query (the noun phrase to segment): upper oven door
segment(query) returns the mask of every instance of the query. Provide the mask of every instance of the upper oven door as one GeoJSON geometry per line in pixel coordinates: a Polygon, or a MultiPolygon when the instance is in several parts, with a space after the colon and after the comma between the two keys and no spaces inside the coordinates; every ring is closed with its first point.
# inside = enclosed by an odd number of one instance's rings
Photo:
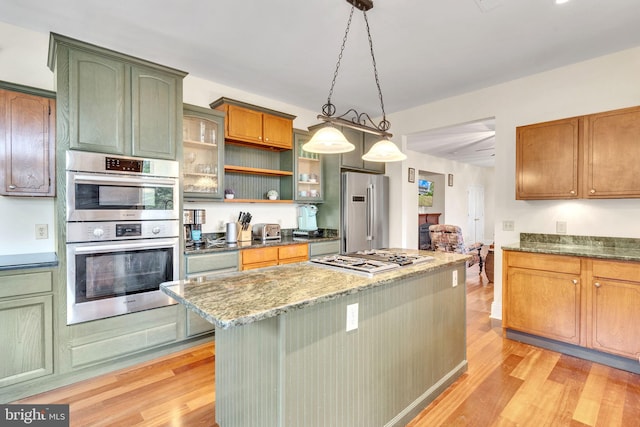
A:
{"type": "Polygon", "coordinates": [[[179,219],[178,206],[179,197],[178,180],[174,178],[167,178],[121,174],[101,174],[71,171],[67,171],[66,181],[67,189],[67,221],[99,221],[179,219]]]}

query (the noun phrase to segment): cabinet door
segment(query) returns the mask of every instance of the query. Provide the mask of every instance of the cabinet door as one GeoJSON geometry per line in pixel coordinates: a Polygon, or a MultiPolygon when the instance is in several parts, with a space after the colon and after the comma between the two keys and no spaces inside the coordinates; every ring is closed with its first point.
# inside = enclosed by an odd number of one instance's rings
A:
{"type": "Polygon", "coordinates": [[[251,249],[246,249],[241,251],[241,270],[246,270],[277,265],[278,259],[278,249],[276,246],[270,247],[251,249]]]}
{"type": "Polygon", "coordinates": [[[299,262],[305,261],[309,259],[308,252],[309,254],[308,244],[305,243],[301,244],[297,244],[280,246],[278,249],[278,264],[283,264],[299,262]]]}
{"type": "MultiPolygon", "coordinates": [[[[366,154],[375,143],[379,142],[383,138],[379,136],[365,132],[363,134],[363,150],[361,155],[366,154]]],[[[363,161],[363,166],[366,170],[378,173],[385,174],[385,166],[386,166],[384,162],[379,162],[363,161]]]]}
{"type": "Polygon", "coordinates": [[[640,330],[638,326],[640,322],[640,283],[615,281],[595,278],[592,285],[591,324],[590,348],[637,360],[640,356],[640,330]]]}
{"type": "Polygon", "coordinates": [[[232,139],[257,143],[263,143],[262,134],[263,136],[262,121],[262,113],[260,112],[229,104],[227,114],[227,132],[226,137],[232,139]]]}
{"type": "Polygon", "coordinates": [[[0,387],[6,386],[53,373],[53,328],[52,295],[45,295],[33,297],[8,300],[0,302],[0,343],[0,361],[0,387]]]}
{"type": "Polygon", "coordinates": [[[263,114],[263,136],[265,144],[279,148],[292,149],[293,143],[293,135],[292,120],[268,114],[263,114]]]}
{"type": "Polygon", "coordinates": [[[132,155],[139,157],[148,157],[174,160],[176,156],[176,124],[180,122],[181,117],[177,117],[177,90],[178,80],[174,77],[158,71],[134,65],[131,69],[131,107],[132,155]]]}
{"type": "Polygon", "coordinates": [[[20,196],[55,196],[55,101],[51,99],[14,91],[8,91],[0,89],[0,171],[0,194],[20,196]]]}
{"type": "Polygon", "coordinates": [[[296,130],[294,132],[295,157],[294,178],[294,200],[315,203],[319,203],[323,201],[323,188],[322,157],[320,154],[307,152],[301,148],[312,137],[309,133],[304,131],[296,130]]]}
{"type": "Polygon", "coordinates": [[[575,275],[510,267],[507,271],[507,281],[505,291],[505,327],[536,335],[574,344],[580,344],[580,293],[579,276],[575,275]]]}
{"type": "Polygon", "coordinates": [[[637,172],[637,168],[640,163],[640,107],[635,107],[602,113],[587,116],[585,126],[585,175],[584,196],[588,198],[609,198],[640,197],[640,176],[637,172]]]}
{"type": "Polygon", "coordinates": [[[71,50],[69,58],[69,128],[70,148],[75,149],[116,154],[125,154],[127,121],[125,117],[125,107],[129,98],[127,94],[129,89],[125,77],[125,63],[79,50],[71,50]]]}
{"type": "Polygon", "coordinates": [[[571,199],[579,197],[579,148],[581,119],[576,118],[555,121],[520,127],[516,131],[516,199],[520,200],[533,199],[571,199]]]}
{"type": "Polygon", "coordinates": [[[224,116],[216,110],[208,110],[195,106],[185,105],[183,109],[183,171],[184,179],[183,186],[186,199],[221,199],[223,194],[224,158],[224,138],[223,134],[224,116]]]}

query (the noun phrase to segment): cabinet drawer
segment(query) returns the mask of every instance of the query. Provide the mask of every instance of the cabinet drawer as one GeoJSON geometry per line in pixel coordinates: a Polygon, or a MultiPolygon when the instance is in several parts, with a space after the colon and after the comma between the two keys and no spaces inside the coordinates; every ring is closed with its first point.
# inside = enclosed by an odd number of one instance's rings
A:
{"type": "Polygon", "coordinates": [[[233,268],[237,269],[238,263],[238,251],[231,251],[229,252],[216,253],[197,255],[188,255],[186,258],[186,273],[190,274],[233,268]]]}
{"type": "Polygon", "coordinates": [[[308,259],[308,246],[305,242],[304,244],[297,244],[282,246],[278,248],[278,256],[279,260],[284,260],[292,258],[301,258],[308,259]]]}
{"type": "Polygon", "coordinates": [[[510,267],[517,267],[531,269],[564,273],[580,275],[581,269],[581,263],[580,259],[576,257],[557,255],[538,254],[525,252],[520,252],[504,251],[507,258],[507,265],[510,267]]]}
{"type": "Polygon", "coordinates": [[[340,240],[334,240],[332,241],[315,242],[309,244],[309,253],[310,257],[325,255],[332,254],[330,255],[336,254],[340,252],[340,240]]]}
{"type": "Polygon", "coordinates": [[[278,247],[266,247],[268,248],[250,249],[241,251],[242,263],[243,265],[255,263],[263,263],[271,261],[276,263],[278,259],[278,247]]]}
{"type": "Polygon", "coordinates": [[[593,277],[607,278],[627,281],[640,282],[640,264],[633,262],[624,262],[606,261],[594,260],[592,273],[593,277]]]}
{"type": "Polygon", "coordinates": [[[0,298],[37,293],[48,292],[52,292],[52,274],[49,270],[43,272],[39,272],[18,274],[0,277],[0,298]]]}

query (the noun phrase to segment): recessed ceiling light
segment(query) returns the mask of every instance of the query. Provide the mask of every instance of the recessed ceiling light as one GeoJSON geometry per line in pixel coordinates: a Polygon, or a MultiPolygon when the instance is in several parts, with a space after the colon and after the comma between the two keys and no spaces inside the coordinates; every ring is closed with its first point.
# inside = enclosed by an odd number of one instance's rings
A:
{"type": "Polygon", "coordinates": [[[559,4],[563,4],[568,2],[571,0],[555,0],[555,3],[559,5],[559,4]]]}

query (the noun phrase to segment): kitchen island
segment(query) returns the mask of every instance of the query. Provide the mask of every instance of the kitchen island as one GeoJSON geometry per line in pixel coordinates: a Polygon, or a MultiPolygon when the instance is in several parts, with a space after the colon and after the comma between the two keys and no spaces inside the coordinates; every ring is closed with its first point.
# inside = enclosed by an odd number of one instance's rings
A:
{"type": "Polygon", "coordinates": [[[435,258],[430,262],[402,267],[370,277],[342,271],[307,262],[165,283],[160,286],[163,291],[216,326],[216,420],[221,427],[250,426],[402,426],[413,418],[466,370],[465,271],[466,255],[420,251],[435,258]]]}

